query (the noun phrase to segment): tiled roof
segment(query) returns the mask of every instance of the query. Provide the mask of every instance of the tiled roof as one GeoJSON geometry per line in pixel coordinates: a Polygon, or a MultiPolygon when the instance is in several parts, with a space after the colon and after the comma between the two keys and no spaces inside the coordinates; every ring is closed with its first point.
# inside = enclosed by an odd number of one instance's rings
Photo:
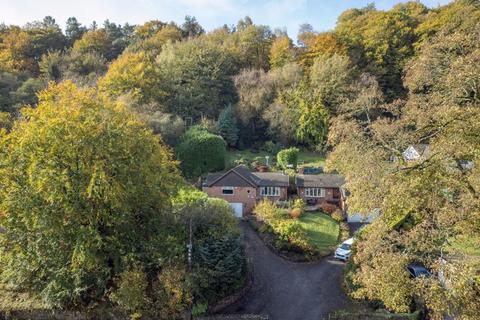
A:
{"type": "Polygon", "coordinates": [[[428,154],[429,146],[428,144],[415,144],[411,146],[415,147],[414,148],[418,153],[421,156],[425,155],[427,152],[428,154]]]}
{"type": "Polygon", "coordinates": [[[268,172],[250,172],[244,165],[240,165],[224,173],[214,173],[208,174],[206,179],[203,185],[209,187],[213,185],[217,185],[216,182],[223,179],[220,179],[230,173],[234,172],[250,184],[258,187],[263,186],[269,186],[288,187],[289,183],[289,179],[288,175],[282,173],[268,172]]]}
{"type": "Polygon", "coordinates": [[[271,172],[253,172],[252,174],[260,179],[260,180],[257,184],[260,186],[269,186],[284,187],[288,187],[289,185],[289,176],[285,174],[281,173],[271,172]]]}
{"type": "Polygon", "coordinates": [[[314,187],[335,188],[339,188],[345,184],[345,180],[343,176],[338,174],[327,174],[309,175],[305,175],[299,174],[296,178],[296,183],[297,187],[314,187]]]}
{"type": "Polygon", "coordinates": [[[219,178],[225,174],[223,173],[209,173],[206,178],[206,179],[203,184],[207,186],[209,186],[219,178]]]}

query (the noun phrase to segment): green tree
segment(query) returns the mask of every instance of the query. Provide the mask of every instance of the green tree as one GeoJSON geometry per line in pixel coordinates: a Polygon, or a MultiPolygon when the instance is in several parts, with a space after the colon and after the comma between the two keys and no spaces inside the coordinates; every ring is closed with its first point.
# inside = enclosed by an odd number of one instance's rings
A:
{"type": "Polygon", "coordinates": [[[87,28],[86,27],[81,25],[75,17],[69,17],[66,22],[65,33],[65,34],[70,45],[71,46],[76,41],[80,39],[87,30],[87,28]]]}
{"type": "Polygon", "coordinates": [[[174,249],[173,243],[169,243],[164,221],[169,219],[169,199],[176,192],[179,176],[170,152],[137,120],[120,104],[112,103],[97,94],[94,89],[78,89],[70,81],[57,85],[53,85],[41,94],[37,109],[24,109],[22,120],[18,120],[10,134],[1,136],[1,209],[0,224],[7,230],[0,234],[1,268],[1,280],[38,294],[46,301],[56,306],[67,306],[85,304],[102,299],[109,289],[114,278],[134,264],[158,268],[160,261],[167,261],[174,249]]]}
{"type": "Polygon", "coordinates": [[[158,111],[150,115],[148,114],[143,115],[148,126],[152,129],[155,134],[159,134],[164,142],[169,145],[173,147],[177,145],[181,137],[185,131],[185,124],[183,120],[179,117],[171,114],[162,113],[158,111]]]}
{"type": "Polygon", "coordinates": [[[195,17],[190,16],[186,15],[188,16],[185,16],[185,20],[181,27],[182,32],[183,36],[187,38],[200,36],[201,34],[205,33],[205,31],[202,27],[197,21],[195,17]]]}
{"type": "Polygon", "coordinates": [[[246,263],[244,250],[241,239],[238,235],[231,234],[219,239],[208,238],[198,249],[196,259],[198,271],[207,281],[201,283],[201,289],[198,298],[207,302],[212,302],[218,299],[226,296],[242,286],[246,270],[246,263]]]}
{"type": "Polygon", "coordinates": [[[13,107],[14,103],[13,99],[12,94],[19,86],[21,82],[16,75],[6,72],[0,72],[0,112],[9,112],[13,111],[13,107]]]}
{"type": "Polygon", "coordinates": [[[311,86],[314,90],[314,94],[318,95],[324,105],[332,112],[336,112],[338,108],[346,99],[349,93],[353,78],[353,72],[348,57],[334,54],[332,56],[322,55],[316,58],[310,71],[310,80],[311,86]]]}
{"type": "Polygon", "coordinates": [[[229,146],[235,146],[237,142],[238,138],[238,129],[237,125],[236,116],[232,105],[230,104],[220,113],[217,126],[219,133],[224,139],[229,146]]]}
{"type": "Polygon", "coordinates": [[[22,84],[16,91],[12,93],[12,98],[15,104],[15,107],[18,109],[26,105],[35,106],[38,101],[37,96],[41,90],[45,89],[47,85],[46,81],[40,78],[30,78],[25,81],[22,84]]]}
{"type": "Polygon", "coordinates": [[[247,17],[243,22],[239,22],[240,27],[237,27],[237,32],[233,33],[231,39],[231,45],[240,61],[242,68],[261,69],[268,70],[270,65],[270,50],[274,37],[273,33],[268,26],[258,25],[253,24],[250,18],[247,17]]]}
{"type": "Polygon", "coordinates": [[[185,42],[166,45],[156,60],[156,79],[150,79],[158,81],[160,85],[157,89],[165,91],[165,96],[156,101],[166,107],[166,111],[183,117],[187,116],[198,119],[204,116],[211,118],[217,118],[222,106],[235,102],[236,95],[233,83],[232,77],[237,71],[237,65],[233,56],[217,44],[207,41],[202,36],[185,42]]]}

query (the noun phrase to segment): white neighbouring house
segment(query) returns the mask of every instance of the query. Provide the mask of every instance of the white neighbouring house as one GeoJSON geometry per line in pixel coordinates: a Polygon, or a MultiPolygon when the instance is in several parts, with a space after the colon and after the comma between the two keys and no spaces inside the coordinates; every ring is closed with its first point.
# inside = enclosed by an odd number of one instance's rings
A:
{"type": "Polygon", "coordinates": [[[429,145],[427,144],[412,144],[408,146],[408,147],[404,152],[403,150],[402,156],[405,162],[413,161],[417,161],[423,159],[425,159],[429,151],[429,145]]]}

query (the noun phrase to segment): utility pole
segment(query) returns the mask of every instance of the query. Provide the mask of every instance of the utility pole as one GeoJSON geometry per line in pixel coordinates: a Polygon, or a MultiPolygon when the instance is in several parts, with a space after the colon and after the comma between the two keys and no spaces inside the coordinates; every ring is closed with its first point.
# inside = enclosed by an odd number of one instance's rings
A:
{"type": "Polygon", "coordinates": [[[188,268],[189,272],[191,272],[192,266],[192,257],[193,245],[193,241],[192,222],[192,217],[190,217],[189,222],[189,244],[187,245],[188,251],[188,268]]]}
{"type": "MultiPolygon", "coordinates": [[[[189,217],[189,242],[187,245],[188,254],[187,252],[188,266],[188,272],[191,273],[192,269],[192,260],[193,246],[193,242],[192,221],[193,217],[189,217]]],[[[189,311],[188,309],[187,318],[188,320],[192,320],[193,319],[192,315],[193,301],[191,301],[189,311]]]]}

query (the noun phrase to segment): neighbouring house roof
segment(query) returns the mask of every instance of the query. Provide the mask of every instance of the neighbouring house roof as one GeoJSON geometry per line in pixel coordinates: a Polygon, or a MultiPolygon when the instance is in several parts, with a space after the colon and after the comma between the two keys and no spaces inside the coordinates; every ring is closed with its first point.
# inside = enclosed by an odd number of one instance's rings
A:
{"type": "Polygon", "coordinates": [[[253,187],[269,186],[288,187],[289,183],[289,179],[288,175],[282,173],[266,172],[250,172],[244,165],[240,165],[224,173],[214,173],[208,174],[203,186],[207,187],[216,186],[244,186],[249,185],[253,187]]]}
{"type": "Polygon", "coordinates": [[[224,175],[223,173],[209,173],[206,178],[204,182],[203,181],[203,186],[209,186],[213,184],[217,179],[224,175]]]}
{"type": "Polygon", "coordinates": [[[253,172],[252,174],[258,178],[257,183],[260,186],[265,186],[284,187],[288,187],[289,185],[289,176],[285,174],[281,173],[269,172],[253,172]]]}
{"type": "Polygon", "coordinates": [[[429,145],[427,144],[412,144],[408,146],[408,147],[402,154],[405,161],[413,160],[417,160],[427,155],[429,150],[429,145]]]}
{"type": "Polygon", "coordinates": [[[338,174],[329,174],[307,175],[299,174],[296,178],[296,183],[297,187],[311,187],[334,188],[340,188],[345,184],[345,180],[343,176],[338,174]]]}

